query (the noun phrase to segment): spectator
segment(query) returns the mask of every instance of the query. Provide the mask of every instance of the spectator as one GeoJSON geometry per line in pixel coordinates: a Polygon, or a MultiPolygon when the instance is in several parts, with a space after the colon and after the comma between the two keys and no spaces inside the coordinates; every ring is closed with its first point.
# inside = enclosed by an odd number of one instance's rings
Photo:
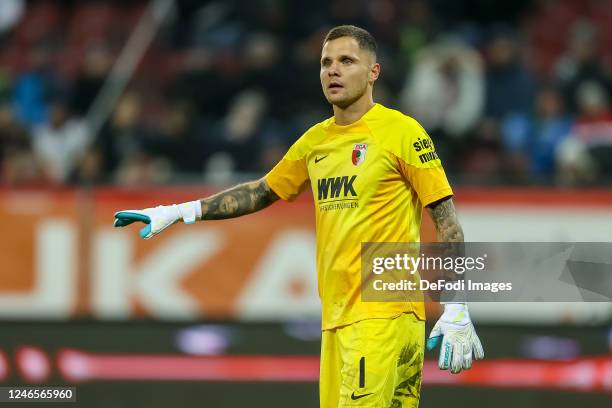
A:
{"type": "Polygon", "coordinates": [[[0,4],[0,36],[15,26],[19,22],[22,17],[24,13],[25,8],[25,4],[24,0],[3,0],[0,4]]]}
{"type": "Polygon", "coordinates": [[[28,184],[40,184],[45,182],[42,170],[42,167],[34,154],[31,147],[31,140],[25,128],[18,124],[10,106],[5,104],[0,107],[0,180],[3,184],[14,185],[14,186],[28,184]]]}
{"type": "Polygon", "coordinates": [[[577,22],[573,25],[568,43],[567,51],[559,59],[555,69],[555,74],[563,89],[565,100],[570,112],[576,113],[579,108],[577,105],[577,92],[581,85],[586,82],[595,82],[601,84],[607,94],[610,95],[612,90],[612,74],[609,67],[602,60],[599,51],[599,45],[597,31],[595,27],[589,22],[582,20],[577,22]]]}
{"type": "Polygon", "coordinates": [[[140,124],[141,106],[140,95],[130,92],[124,95],[120,100],[108,123],[102,129],[95,143],[104,158],[103,168],[105,173],[109,175],[114,175],[119,169],[119,168],[132,159],[137,157],[146,156],[145,147],[145,134],[144,130],[140,124]]]}
{"type": "Polygon", "coordinates": [[[48,108],[49,102],[61,94],[62,85],[51,64],[51,50],[43,45],[36,45],[30,53],[30,69],[18,76],[15,82],[13,92],[13,101],[15,109],[15,114],[18,120],[27,127],[38,125],[46,122],[48,118],[48,108]]]}
{"type": "Polygon", "coordinates": [[[160,131],[156,133],[154,139],[148,142],[152,150],[157,156],[165,158],[171,166],[173,171],[183,174],[198,174],[203,171],[205,158],[207,154],[203,145],[203,137],[200,135],[195,122],[193,110],[190,105],[184,102],[174,102],[167,107],[159,124],[160,131]]]}
{"type": "Polygon", "coordinates": [[[495,35],[490,42],[487,52],[489,63],[486,73],[486,83],[485,116],[501,120],[510,115],[527,115],[531,112],[534,93],[535,80],[521,59],[520,49],[516,38],[511,34],[504,31],[495,35]]]}
{"type": "Polygon", "coordinates": [[[603,87],[598,82],[585,82],[577,89],[577,105],[579,109],[579,115],[568,136],[559,146],[556,153],[559,166],[559,181],[563,184],[575,184],[583,182],[593,182],[598,178],[609,177],[612,173],[612,114],[607,96],[603,87]]]}
{"type": "Polygon", "coordinates": [[[292,80],[290,85],[294,96],[290,105],[294,113],[292,114],[296,127],[300,131],[305,131],[310,123],[330,114],[329,108],[322,105],[321,86],[320,81],[317,75],[312,75],[313,72],[318,72],[320,68],[321,45],[325,35],[325,31],[313,32],[294,46],[293,51],[292,60],[295,65],[290,67],[293,78],[299,78],[299,80],[292,80]]]}
{"type": "Polygon", "coordinates": [[[505,153],[506,172],[514,177],[514,181],[531,182],[545,180],[554,174],[554,153],[557,147],[570,131],[571,119],[564,114],[563,99],[557,90],[551,87],[544,87],[537,93],[535,110],[533,116],[517,115],[510,115],[502,122],[503,126],[501,131],[502,143],[505,153]]]}
{"type": "Polygon", "coordinates": [[[88,185],[93,185],[103,183],[105,181],[105,175],[103,169],[104,160],[103,159],[101,150],[96,146],[89,146],[83,153],[82,157],[77,162],[71,174],[70,173],[69,183],[73,184],[88,185]]]}
{"type": "Polygon", "coordinates": [[[0,3],[0,45],[4,47],[8,36],[8,34],[17,24],[23,16],[25,9],[25,0],[5,0],[0,3]]]}
{"type": "Polygon", "coordinates": [[[261,92],[253,90],[246,90],[236,96],[227,114],[217,125],[217,133],[223,137],[215,143],[214,152],[223,153],[231,158],[233,171],[244,172],[252,172],[261,171],[260,157],[262,153],[261,134],[267,124],[265,116],[267,109],[267,101],[261,92]]]}
{"type": "Polygon", "coordinates": [[[275,101],[275,115],[288,119],[292,113],[292,101],[294,97],[288,93],[284,85],[291,82],[291,75],[282,64],[279,64],[282,50],[276,38],[271,35],[260,33],[255,33],[248,38],[244,51],[243,60],[245,68],[245,87],[252,88],[258,88],[265,96],[267,100],[275,101]]]}
{"type": "Polygon", "coordinates": [[[459,158],[460,162],[460,170],[466,181],[486,184],[499,182],[503,174],[503,159],[500,141],[500,136],[499,123],[492,119],[485,119],[479,125],[475,132],[466,139],[466,143],[462,145],[457,149],[456,154],[459,158]]]}
{"type": "MultiPolygon", "coordinates": [[[[103,166],[105,173],[111,175],[113,182],[123,185],[138,185],[167,182],[171,176],[171,168],[167,160],[155,155],[150,144],[151,136],[142,125],[142,102],[141,95],[135,92],[128,92],[120,100],[107,126],[105,126],[100,134],[95,147],[101,152],[104,160],[103,166]]],[[[89,176],[96,166],[96,151],[88,153],[81,169],[82,175],[89,176]]]]}
{"type": "Polygon", "coordinates": [[[226,113],[233,96],[243,88],[244,83],[243,68],[237,51],[231,48],[221,50],[201,49],[193,50],[178,73],[174,87],[174,97],[184,99],[193,104],[198,114],[208,119],[217,119],[226,113]]]}
{"type": "Polygon", "coordinates": [[[484,82],[482,62],[478,53],[458,39],[446,38],[421,50],[415,58],[413,70],[401,95],[401,106],[404,111],[413,115],[429,131],[434,135],[436,140],[462,136],[473,127],[481,116],[484,98],[484,82]]]}
{"type": "Polygon", "coordinates": [[[418,51],[431,41],[434,36],[438,33],[438,23],[433,14],[430,2],[426,0],[416,0],[397,3],[401,14],[402,22],[399,26],[399,41],[400,55],[405,66],[410,66],[414,57],[418,51]]]}
{"type": "Polygon", "coordinates": [[[563,98],[557,89],[550,87],[545,87],[538,91],[536,99],[535,117],[534,117],[530,131],[530,136],[527,146],[527,150],[530,151],[530,169],[534,175],[539,176],[550,177],[554,175],[555,165],[555,152],[558,146],[565,138],[569,134],[572,124],[572,119],[565,111],[563,98]]]}
{"type": "MultiPolygon", "coordinates": [[[[529,41],[525,46],[537,50],[543,75],[554,75],[556,89],[544,87],[540,91],[523,55],[524,49],[515,32],[497,30],[486,45],[483,40],[486,24],[501,13],[498,9],[475,13],[463,2],[373,0],[368,2],[313,0],[307,3],[259,0],[244,7],[235,2],[179,2],[172,27],[163,28],[138,67],[129,87],[146,82],[148,96],[144,115],[140,113],[143,97],[130,92],[123,97],[93,144],[71,135],[80,133],[75,121],[50,104],[50,100],[67,99],[70,110],[82,119],[98,95],[115,58],[108,45],[122,36],[104,34],[84,50],[80,41],[68,41],[59,54],[45,44],[65,37],[75,15],[73,2],[49,11],[19,0],[12,0],[0,6],[12,12],[0,16],[0,36],[5,46],[0,54],[0,103],[11,101],[18,125],[5,126],[0,152],[11,169],[12,179],[38,179],[41,165],[33,158],[31,144],[43,161],[49,177],[56,183],[95,183],[116,179],[129,183],[169,179],[169,171],[209,176],[214,172],[227,182],[239,172],[262,172],[269,169],[307,126],[332,114],[321,95],[318,72],[322,38],[331,24],[348,21],[363,25],[377,36],[383,73],[376,87],[375,99],[417,117],[430,132],[452,178],[457,167],[463,169],[471,180],[524,182],[552,176],[556,158],[561,169],[581,169],[583,180],[608,174],[606,123],[607,102],[612,95],[612,76],[605,57],[612,49],[606,46],[609,32],[605,25],[609,7],[547,8],[558,13],[547,19],[552,26],[581,18],[578,13],[588,9],[594,22],[578,21],[572,26],[567,42],[552,30],[541,30],[542,25],[525,24],[529,41]],[[47,33],[43,44],[9,27],[24,12],[24,21],[41,21],[41,30],[31,23],[35,33],[47,33]],[[66,87],[58,73],[71,77],[82,66],[71,87],[66,87]],[[462,40],[445,38],[449,32],[462,34],[462,40]],[[485,46],[486,60],[473,50],[485,46]],[[545,72],[556,59],[555,73],[545,72]],[[601,135],[585,137],[597,128],[601,135]],[[574,125],[570,116],[579,117],[574,125]]],[[[133,13],[118,3],[112,10],[120,20],[131,21],[133,13]]],[[[544,18],[526,9],[539,23],[544,18]]]]}
{"type": "Polygon", "coordinates": [[[102,87],[106,77],[112,65],[113,56],[107,46],[100,44],[96,44],[88,49],[86,55],[83,70],[79,75],[73,84],[70,108],[76,114],[81,117],[86,115],[102,87]]]}
{"type": "Polygon", "coordinates": [[[167,161],[161,159],[141,152],[128,157],[117,170],[114,180],[117,184],[122,185],[137,186],[151,184],[160,184],[169,182],[172,176],[171,169],[167,161]]]}
{"type": "Polygon", "coordinates": [[[33,143],[34,151],[42,161],[47,175],[50,180],[58,184],[65,183],[76,164],[82,157],[89,142],[89,136],[84,120],[69,117],[66,104],[59,101],[51,105],[49,122],[34,129],[33,134],[34,138],[33,143]]]}

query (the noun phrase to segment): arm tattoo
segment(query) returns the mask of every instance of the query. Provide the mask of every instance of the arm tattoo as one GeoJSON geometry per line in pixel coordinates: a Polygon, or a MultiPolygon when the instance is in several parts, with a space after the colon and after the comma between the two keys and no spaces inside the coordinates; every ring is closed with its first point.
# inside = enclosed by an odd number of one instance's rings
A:
{"type": "Polygon", "coordinates": [[[255,212],[267,207],[279,199],[263,178],[259,180],[238,185],[234,187],[205,199],[201,199],[202,211],[202,220],[217,220],[237,217],[255,212]]]}
{"type": "MultiPolygon", "coordinates": [[[[458,221],[454,205],[452,198],[448,197],[431,204],[427,207],[435,226],[437,233],[437,240],[441,243],[446,243],[438,247],[444,256],[449,256],[454,258],[464,256],[465,252],[464,243],[464,236],[461,226],[458,221]]],[[[464,275],[459,275],[455,273],[448,273],[445,271],[441,271],[440,279],[446,279],[454,281],[464,279],[464,275]]],[[[442,293],[433,296],[434,299],[442,293]]]]}
{"type": "Polygon", "coordinates": [[[464,242],[464,237],[462,228],[458,221],[452,198],[446,198],[432,204],[427,207],[436,228],[438,241],[441,242],[464,242]]]}

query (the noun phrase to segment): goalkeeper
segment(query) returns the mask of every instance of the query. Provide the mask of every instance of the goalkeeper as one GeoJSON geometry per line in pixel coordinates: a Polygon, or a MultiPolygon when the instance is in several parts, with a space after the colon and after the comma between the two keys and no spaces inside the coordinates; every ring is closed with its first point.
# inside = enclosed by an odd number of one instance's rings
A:
{"type": "MultiPolygon", "coordinates": [[[[210,197],[186,203],[136,210],[119,211],[115,215],[115,227],[123,227],[137,221],[146,223],[139,235],[147,240],[179,221],[189,224],[199,221],[227,219],[259,211],[279,200],[292,201],[305,189],[312,187],[316,210],[317,269],[322,311],[322,334],[320,380],[320,405],[325,408],[348,407],[418,407],[425,344],[425,313],[423,302],[362,302],[361,297],[361,242],[418,242],[422,208],[426,207],[435,225],[439,242],[463,242],[463,233],[455,212],[451,189],[430,137],[414,119],[373,102],[372,90],[382,68],[377,61],[375,40],[366,30],[353,26],[337,26],[328,33],[323,43],[320,64],[320,79],[324,95],[333,108],[333,116],[309,129],[294,143],[280,162],[263,179],[239,185],[210,197]]],[[[447,304],[427,343],[431,349],[441,342],[439,368],[456,373],[471,367],[473,359],[483,358],[484,353],[464,303],[447,304]]]]}

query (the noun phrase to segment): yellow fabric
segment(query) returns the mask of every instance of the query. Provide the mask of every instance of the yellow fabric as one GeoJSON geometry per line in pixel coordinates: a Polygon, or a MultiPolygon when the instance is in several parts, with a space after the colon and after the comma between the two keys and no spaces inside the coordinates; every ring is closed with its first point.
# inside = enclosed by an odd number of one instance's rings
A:
{"type": "Polygon", "coordinates": [[[284,157],[266,176],[267,183],[283,200],[292,200],[311,183],[316,209],[317,249],[317,264],[319,289],[322,305],[322,326],[324,330],[350,324],[367,318],[390,318],[411,311],[424,320],[424,307],[422,302],[362,302],[360,293],[361,275],[361,242],[418,242],[422,207],[453,194],[430,138],[416,121],[395,110],[377,104],[361,118],[349,126],[336,125],[333,117],[312,127],[291,147],[284,157]],[[353,162],[354,149],[366,154],[364,160],[353,162]]]}
{"type": "Polygon", "coordinates": [[[320,408],[352,407],[389,408],[417,408],[419,402],[423,363],[425,328],[425,323],[410,312],[393,319],[367,319],[348,326],[323,331],[322,338],[320,377],[320,408]]]}

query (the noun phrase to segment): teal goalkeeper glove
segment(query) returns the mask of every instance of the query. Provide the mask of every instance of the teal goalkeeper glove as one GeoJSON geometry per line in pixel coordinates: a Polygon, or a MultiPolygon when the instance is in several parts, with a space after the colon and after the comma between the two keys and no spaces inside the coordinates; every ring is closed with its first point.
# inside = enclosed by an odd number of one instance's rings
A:
{"type": "Polygon", "coordinates": [[[200,200],[190,202],[165,206],[159,206],[152,208],[148,208],[141,210],[127,210],[116,212],[115,215],[114,227],[124,227],[135,222],[142,222],[148,224],[139,231],[142,239],[149,239],[175,223],[182,219],[184,223],[189,224],[194,223],[202,217],[200,200]]]}
{"type": "Polygon", "coordinates": [[[471,368],[473,359],[472,354],[476,360],[484,359],[484,351],[481,343],[476,333],[468,312],[466,303],[446,303],[444,312],[432,330],[427,341],[427,349],[431,351],[441,342],[441,348],[438,363],[440,369],[445,370],[450,369],[453,374],[459,373],[463,369],[467,369],[471,368]]]}

